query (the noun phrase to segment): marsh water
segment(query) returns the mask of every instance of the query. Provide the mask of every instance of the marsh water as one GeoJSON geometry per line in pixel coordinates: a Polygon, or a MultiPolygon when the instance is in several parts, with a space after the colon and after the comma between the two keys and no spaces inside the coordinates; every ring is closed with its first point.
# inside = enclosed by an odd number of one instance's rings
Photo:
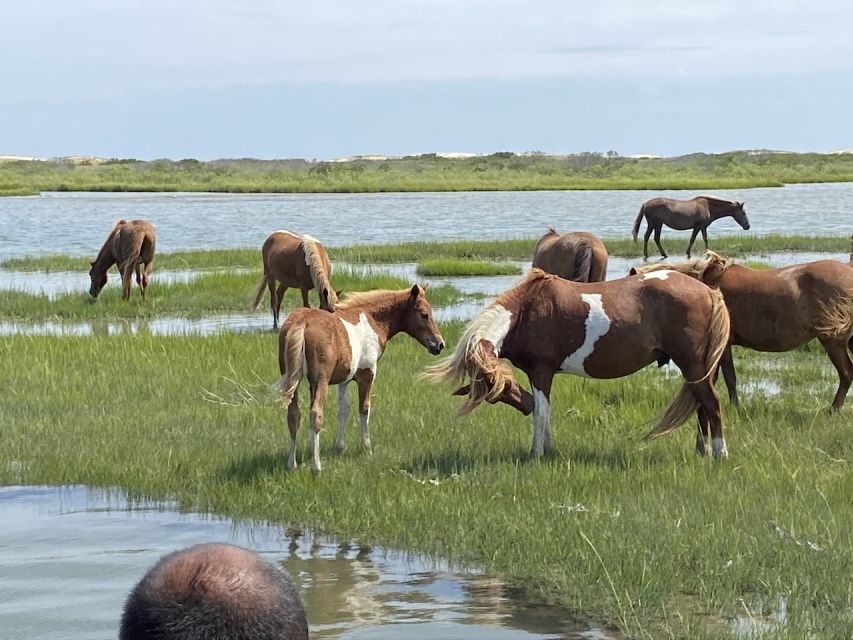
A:
{"type": "Polygon", "coordinates": [[[103,640],[116,637],[124,599],[137,580],[163,555],[181,547],[206,542],[227,542],[256,550],[270,562],[285,568],[291,574],[306,606],[312,637],[369,640],[446,638],[451,639],[542,640],[554,638],[605,640],[618,637],[597,627],[567,626],[568,612],[519,599],[508,585],[493,577],[474,572],[458,572],[445,563],[391,550],[369,548],[300,530],[255,523],[240,523],[213,516],[179,512],[172,504],[132,501],[119,491],[97,491],[76,487],[0,487],[0,637],[18,640],[103,640]]]}
{"type": "MultiPolygon", "coordinates": [[[[0,256],[11,257],[32,254],[57,253],[87,256],[96,253],[113,222],[120,218],[145,218],[154,223],[158,231],[158,251],[259,246],[270,231],[284,227],[319,237],[327,246],[473,238],[539,237],[550,225],[561,230],[585,229],[603,237],[627,236],[642,203],[655,195],[690,198],[696,191],[624,191],[559,191],[358,194],[295,194],[103,193],[44,193],[40,196],[0,198],[0,256]]],[[[745,201],[754,234],[815,234],[850,233],[853,225],[853,182],[734,190],[718,190],[713,193],[727,199],[745,201]]],[[[738,233],[741,229],[730,217],[713,223],[709,235],[738,233]]]]}

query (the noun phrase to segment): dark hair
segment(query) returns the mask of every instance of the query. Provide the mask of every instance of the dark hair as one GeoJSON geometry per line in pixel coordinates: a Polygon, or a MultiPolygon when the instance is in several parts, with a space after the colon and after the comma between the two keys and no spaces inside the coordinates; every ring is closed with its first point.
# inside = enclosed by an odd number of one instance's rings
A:
{"type": "Polygon", "coordinates": [[[304,608],[288,574],[265,561],[255,552],[237,546],[222,544],[202,544],[177,551],[163,557],[145,575],[130,593],[125,603],[119,635],[120,640],[302,640],[308,639],[308,626],[304,608]]]}

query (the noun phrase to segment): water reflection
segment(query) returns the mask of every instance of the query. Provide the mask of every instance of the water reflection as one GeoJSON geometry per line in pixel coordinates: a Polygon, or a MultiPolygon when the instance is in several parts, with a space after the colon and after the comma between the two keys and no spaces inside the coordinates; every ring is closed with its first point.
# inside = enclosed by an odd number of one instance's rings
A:
{"type": "Polygon", "coordinates": [[[388,640],[392,638],[495,638],[537,640],[561,638],[618,638],[597,627],[566,627],[567,613],[519,599],[502,581],[486,575],[456,572],[447,563],[431,561],[402,552],[369,548],[300,530],[284,530],[274,526],[240,523],[205,515],[178,512],[173,505],[131,501],[119,491],[95,491],[77,486],[73,487],[0,487],[0,576],[0,625],[5,637],[27,640],[78,639],[116,637],[123,600],[133,585],[160,556],[182,547],[203,542],[228,542],[256,550],[272,562],[282,564],[291,573],[304,599],[313,637],[388,640]]]}

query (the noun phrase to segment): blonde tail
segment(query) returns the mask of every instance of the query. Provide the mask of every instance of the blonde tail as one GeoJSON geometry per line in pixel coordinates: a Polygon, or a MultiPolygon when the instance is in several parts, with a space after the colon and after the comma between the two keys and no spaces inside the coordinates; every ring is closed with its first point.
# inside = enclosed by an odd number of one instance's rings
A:
{"type": "Polygon", "coordinates": [[[304,338],[305,324],[299,324],[290,328],[285,339],[285,371],[279,380],[277,386],[281,391],[283,403],[285,407],[289,406],[303,376],[303,364],[305,360],[305,343],[304,338]]]}
{"type": "Polygon", "coordinates": [[[704,361],[705,375],[698,380],[686,381],[680,389],[677,395],[659,418],[655,427],[643,439],[653,439],[671,432],[679,427],[690,418],[698,408],[699,404],[691,390],[689,385],[704,381],[713,375],[725,350],[728,345],[730,337],[730,318],[721,292],[716,289],[710,289],[712,303],[711,318],[708,331],[709,337],[704,361]]]}
{"type": "Polygon", "coordinates": [[[268,274],[265,272],[255,290],[253,294],[254,300],[252,306],[255,311],[260,308],[265,289],[267,285],[268,281],[268,274]]]}

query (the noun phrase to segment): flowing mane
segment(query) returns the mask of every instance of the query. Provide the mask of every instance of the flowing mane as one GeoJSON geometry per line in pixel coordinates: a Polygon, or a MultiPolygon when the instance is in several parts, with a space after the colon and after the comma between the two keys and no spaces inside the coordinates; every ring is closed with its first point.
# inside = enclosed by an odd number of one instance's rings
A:
{"type": "Polygon", "coordinates": [[[332,287],[329,280],[320,255],[316,239],[304,233],[301,237],[303,244],[303,248],[305,255],[306,263],[310,271],[311,279],[318,294],[322,297],[322,293],[324,289],[327,291],[329,301],[331,305],[336,305],[338,301],[336,293],[332,287]]]}
{"type": "Polygon", "coordinates": [[[368,307],[373,309],[380,308],[389,303],[393,303],[398,301],[401,295],[410,295],[411,288],[402,290],[377,290],[358,292],[348,292],[344,294],[344,298],[336,304],[336,310],[346,310],[355,308],[368,307]]]}
{"type": "Polygon", "coordinates": [[[688,275],[697,279],[702,280],[705,273],[709,267],[716,266],[720,271],[724,271],[736,263],[732,259],[720,255],[710,250],[706,252],[706,257],[679,263],[658,263],[646,265],[640,265],[632,268],[632,273],[643,274],[656,271],[667,270],[676,271],[688,275]]]}

